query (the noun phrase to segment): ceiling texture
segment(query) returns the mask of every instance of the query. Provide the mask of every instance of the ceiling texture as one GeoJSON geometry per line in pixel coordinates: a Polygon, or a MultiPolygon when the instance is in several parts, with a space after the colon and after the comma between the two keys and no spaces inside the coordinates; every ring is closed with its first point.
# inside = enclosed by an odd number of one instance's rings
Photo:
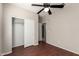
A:
{"type": "Polygon", "coordinates": [[[33,12],[36,13],[41,9],[42,9],[42,7],[32,6],[31,3],[12,3],[12,5],[16,5],[17,6],[25,9],[33,12]]]}

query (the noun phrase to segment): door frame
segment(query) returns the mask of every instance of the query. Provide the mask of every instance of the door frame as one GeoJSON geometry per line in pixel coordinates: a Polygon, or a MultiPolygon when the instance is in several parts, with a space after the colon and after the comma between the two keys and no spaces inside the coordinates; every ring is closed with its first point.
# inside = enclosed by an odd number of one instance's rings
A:
{"type": "MultiPolygon", "coordinates": [[[[13,45],[14,33],[13,34],[14,30],[13,31],[14,27],[13,29],[14,26],[14,23],[15,19],[20,19],[24,20],[25,19],[14,17],[12,17],[12,48],[16,48],[14,47],[13,46],[13,45]]],[[[23,46],[24,48],[24,43],[23,46]]],[[[19,47],[18,45],[17,47],[19,47]]],[[[24,42],[24,39],[23,40],[24,42]]]]}
{"type": "MultiPolygon", "coordinates": [[[[42,23],[42,27],[44,25],[44,32],[42,32],[42,41],[46,43],[46,23],[42,23]],[[43,39],[43,35],[44,35],[44,39],[43,39]],[[43,40],[44,40],[44,41],[43,40]]],[[[43,31],[43,28],[42,28],[42,31],[43,31]]]]}

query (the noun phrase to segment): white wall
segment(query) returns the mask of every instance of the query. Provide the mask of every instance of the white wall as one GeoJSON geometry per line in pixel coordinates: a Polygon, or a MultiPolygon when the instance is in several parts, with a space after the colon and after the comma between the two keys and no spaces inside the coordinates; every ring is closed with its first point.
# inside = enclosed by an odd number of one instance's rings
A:
{"type": "MultiPolygon", "coordinates": [[[[62,9],[56,9],[55,8],[55,12],[56,13],[52,12],[52,15],[43,17],[44,22],[48,23],[47,24],[46,31],[47,29],[46,33],[47,31],[47,36],[46,34],[47,38],[46,36],[47,40],[47,43],[51,44],[56,46],[70,51],[75,53],[79,54],[79,4],[66,4],[64,8],[62,9]]],[[[54,10],[52,10],[53,12],[54,10]]]]}
{"type": "Polygon", "coordinates": [[[1,54],[1,47],[2,35],[2,4],[0,4],[0,56],[1,54]]]}
{"type": "MultiPolygon", "coordinates": [[[[6,53],[8,53],[12,51],[12,17],[15,17],[25,19],[25,20],[30,19],[35,20],[37,22],[35,23],[36,25],[34,26],[38,27],[38,23],[37,20],[38,22],[37,18],[38,19],[37,15],[29,11],[15,6],[10,4],[4,4],[4,24],[3,22],[4,26],[3,30],[4,28],[3,33],[4,31],[3,36],[3,54],[6,53]]],[[[34,44],[38,44],[38,41],[37,43],[38,39],[38,34],[37,36],[38,32],[37,34],[38,30],[36,27],[35,32],[36,30],[35,35],[33,35],[35,38],[34,44]]]]}

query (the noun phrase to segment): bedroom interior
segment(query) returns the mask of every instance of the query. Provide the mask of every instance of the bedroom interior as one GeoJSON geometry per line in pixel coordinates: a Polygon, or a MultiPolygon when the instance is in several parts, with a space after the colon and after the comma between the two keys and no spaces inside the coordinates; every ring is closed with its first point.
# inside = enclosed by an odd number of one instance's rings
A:
{"type": "Polygon", "coordinates": [[[0,19],[0,55],[3,56],[79,56],[79,3],[26,3],[28,4],[24,3],[0,3],[0,16],[1,14],[0,19]]]}

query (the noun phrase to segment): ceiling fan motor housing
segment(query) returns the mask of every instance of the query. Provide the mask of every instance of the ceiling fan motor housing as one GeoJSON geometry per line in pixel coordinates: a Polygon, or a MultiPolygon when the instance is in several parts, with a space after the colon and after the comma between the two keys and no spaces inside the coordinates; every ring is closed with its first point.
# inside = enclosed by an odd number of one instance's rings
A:
{"type": "Polygon", "coordinates": [[[44,7],[46,8],[51,6],[50,5],[49,3],[44,3],[44,7]]]}

